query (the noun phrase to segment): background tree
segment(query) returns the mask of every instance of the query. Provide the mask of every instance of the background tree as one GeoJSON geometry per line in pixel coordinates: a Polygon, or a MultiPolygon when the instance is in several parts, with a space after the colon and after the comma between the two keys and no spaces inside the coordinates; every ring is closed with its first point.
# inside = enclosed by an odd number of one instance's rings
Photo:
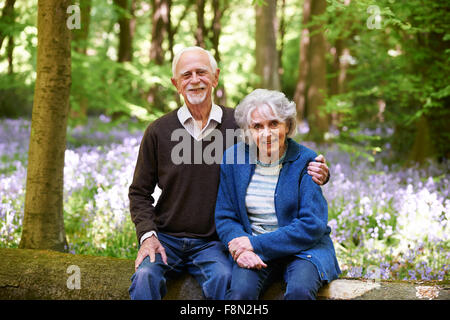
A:
{"type": "Polygon", "coordinates": [[[136,20],[134,16],[134,12],[136,7],[136,0],[114,0],[114,3],[117,7],[119,17],[118,21],[120,29],[119,36],[118,62],[132,61],[133,53],[133,46],[132,46],[135,29],[136,20]]]}
{"type": "MultiPolygon", "coordinates": [[[[80,0],[78,4],[80,8],[80,29],[73,29],[71,33],[72,37],[72,47],[76,53],[81,56],[85,56],[87,52],[89,37],[89,33],[91,16],[92,0],[80,0]]],[[[76,95],[77,103],[75,104],[70,104],[70,117],[83,119],[87,117],[87,113],[89,106],[89,99],[85,88],[81,88],[83,89],[77,92],[77,97],[76,95]]]]}
{"type": "Polygon", "coordinates": [[[325,13],[326,5],[326,0],[304,0],[303,10],[302,31],[300,42],[299,75],[294,99],[297,105],[299,120],[308,119],[311,137],[314,141],[323,141],[325,132],[327,132],[329,124],[329,118],[325,110],[325,99],[327,90],[326,69],[326,61],[325,57],[326,51],[326,44],[322,28],[318,23],[314,21],[314,17],[321,15],[325,13]]]}
{"type": "Polygon", "coordinates": [[[257,3],[255,7],[255,63],[256,61],[255,72],[259,78],[257,87],[278,90],[281,88],[279,74],[279,62],[277,46],[277,38],[276,36],[278,31],[277,16],[277,0],[266,0],[265,3],[257,3]]]}
{"type": "Polygon", "coordinates": [[[66,24],[66,11],[71,2],[70,0],[38,0],[38,48],[37,71],[28,160],[25,206],[22,235],[19,248],[40,249],[63,251],[67,249],[67,245],[64,227],[63,212],[63,176],[67,121],[69,108],[69,100],[71,80],[71,61],[70,32],[66,24]]]}
{"type": "MultiPolygon", "coordinates": [[[[120,121],[135,118],[139,121],[150,121],[180,105],[181,101],[170,83],[171,72],[170,63],[176,50],[199,43],[213,53],[221,69],[221,79],[214,98],[216,103],[233,107],[254,88],[262,86],[281,90],[297,103],[299,119],[308,121],[311,132],[310,139],[332,141],[348,147],[354,155],[359,148],[370,154],[379,152],[386,142],[393,161],[425,162],[426,158],[443,159],[449,156],[449,132],[444,120],[448,117],[448,81],[445,76],[449,70],[448,53],[448,7],[443,1],[415,0],[404,2],[360,0],[319,0],[242,1],[232,0],[80,0],[82,29],[73,31],[72,62],[71,112],[69,119],[73,125],[87,120],[86,116],[121,115],[112,119],[120,121]],[[392,129],[394,134],[382,136],[378,134],[364,135],[363,127],[392,129]],[[333,131],[329,132],[330,115],[333,120],[333,131]]],[[[6,18],[11,15],[12,0],[0,2],[0,39],[4,39],[0,51],[0,114],[6,117],[30,116],[36,77],[35,70],[37,33],[35,24],[37,7],[35,2],[14,2],[14,23],[6,18]]]]}
{"type": "MultiPolygon", "coordinates": [[[[165,55],[166,51],[163,46],[164,41],[171,35],[171,23],[170,12],[172,1],[170,0],[152,0],[151,3],[152,12],[151,17],[152,21],[151,28],[151,45],[149,54],[151,62],[159,66],[163,65],[165,61],[165,55]]],[[[168,110],[164,101],[163,92],[162,94],[163,88],[160,84],[154,84],[149,89],[147,96],[147,102],[153,107],[157,109],[168,110]]]]}
{"type": "Polygon", "coordinates": [[[151,26],[151,41],[150,56],[150,60],[159,65],[162,65],[165,61],[165,54],[166,50],[164,50],[163,45],[164,39],[165,41],[170,33],[171,25],[170,12],[172,0],[151,0],[152,13],[151,17],[152,21],[151,26]]]}
{"type": "Polygon", "coordinates": [[[5,4],[4,5],[0,19],[0,27],[1,25],[0,34],[0,49],[1,49],[3,42],[6,37],[10,36],[11,31],[7,29],[12,29],[11,26],[13,26],[15,17],[14,16],[14,5],[16,0],[6,0],[5,4]]]}

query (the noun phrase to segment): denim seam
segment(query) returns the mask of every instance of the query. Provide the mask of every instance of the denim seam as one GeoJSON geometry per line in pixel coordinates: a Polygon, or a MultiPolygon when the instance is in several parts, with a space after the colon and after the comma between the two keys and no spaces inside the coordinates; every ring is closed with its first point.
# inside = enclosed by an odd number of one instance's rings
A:
{"type": "Polygon", "coordinates": [[[203,277],[204,277],[204,281],[202,282],[202,287],[206,298],[210,297],[209,296],[207,291],[206,290],[206,286],[203,285],[208,279],[208,278],[204,272],[200,265],[198,265],[194,260],[192,261],[195,266],[200,270],[203,277]]]}

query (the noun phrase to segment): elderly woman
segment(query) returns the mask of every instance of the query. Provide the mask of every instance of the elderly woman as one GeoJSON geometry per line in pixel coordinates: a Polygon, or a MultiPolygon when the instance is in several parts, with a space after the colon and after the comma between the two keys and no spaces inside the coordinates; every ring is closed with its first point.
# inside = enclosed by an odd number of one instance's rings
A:
{"type": "Polygon", "coordinates": [[[227,299],[258,299],[262,291],[274,274],[283,271],[286,284],[285,299],[315,299],[319,288],[325,283],[336,279],[341,271],[338,265],[333,244],[329,236],[327,204],[320,188],[307,173],[307,164],[317,156],[315,152],[289,138],[296,132],[296,110],[295,103],[288,100],[282,92],[258,89],[249,94],[235,109],[235,118],[238,125],[247,133],[245,145],[238,144],[226,150],[221,168],[220,182],[215,213],[216,228],[221,241],[227,246],[234,260],[231,285],[227,293],[227,299]],[[239,150],[243,150],[245,163],[238,164],[239,150]]]}

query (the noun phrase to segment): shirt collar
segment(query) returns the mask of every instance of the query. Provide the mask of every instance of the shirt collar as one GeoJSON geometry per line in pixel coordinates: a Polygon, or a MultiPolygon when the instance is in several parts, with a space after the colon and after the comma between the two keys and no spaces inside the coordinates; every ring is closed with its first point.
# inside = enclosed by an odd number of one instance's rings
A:
{"type": "MultiPolygon", "coordinates": [[[[222,119],[223,112],[221,108],[217,105],[213,103],[212,102],[212,107],[209,115],[208,122],[209,124],[210,120],[214,120],[218,123],[221,123],[222,119]]],[[[180,121],[180,122],[184,124],[188,119],[194,119],[185,103],[178,111],[177,114],[180,121]]]]}

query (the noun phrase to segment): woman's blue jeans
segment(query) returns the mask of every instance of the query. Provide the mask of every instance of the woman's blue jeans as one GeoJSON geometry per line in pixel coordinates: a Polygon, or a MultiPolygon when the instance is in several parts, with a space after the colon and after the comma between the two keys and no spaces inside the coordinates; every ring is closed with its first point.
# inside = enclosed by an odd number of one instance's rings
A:
{"type": "Polygon", "coordinates": [[[201,239],[189,238],[181,238],[172,236],[162,233],[158,233],[158,239],[164,247],[166,252],[168,265],[164,264],[160,254],[156,254],[155,262],[151,263],[149,257],[145,258],[134,274],[131,279],[132,283],[129,289],[130,299],[149,300],[158,300],[163,298],[167,292],[166,283],[166,279],[186,271],[193,275],[199,283],[206,299],[224,299],[231,280],[231,275],[232,261],[229,257],[228,252],[224,245],[219,241],[209,241],[201,239]]]}
{"type": "Polygon", "coordinates": [[[236,263],[233,264],[232,279],[229,291],[227,292],[226,299],[231,300],[255,300],[259,298],[261,294],[274,279],[284,271],[284,280],[286,283],[286,291],[284,297],[287,300],[315,300],[318,291],[322,285],[317,268],[309,261],[295,257],[291,257],[287,259],[280,259],[269,262],[268,267],[260,270],[240,268],[236,263]]]}

